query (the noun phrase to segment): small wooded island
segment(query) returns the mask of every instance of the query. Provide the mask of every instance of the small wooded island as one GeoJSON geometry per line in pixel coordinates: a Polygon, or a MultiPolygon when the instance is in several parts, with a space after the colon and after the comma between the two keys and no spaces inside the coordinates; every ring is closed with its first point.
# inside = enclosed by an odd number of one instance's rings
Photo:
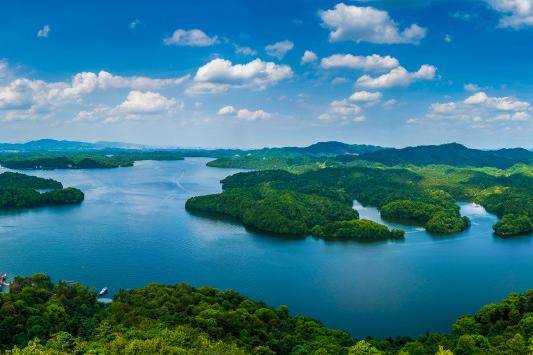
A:
{"type": "Polygon", "coordinates": [[[50,179],[46,179],[13,172],[5,172],[0,175],[0,209],[5,209],[28,208],[45,206],[74,204],[81,203],[84,198],[83,192],[78,189],[70,187],[64,189],[60,182],[50,179]],[[46,190],[41,192],[37,190],[46,190]]]}
{"type": "Polygon", "coordinates": [[[91,353],[100,354],[339,354],[365,355],[370,354],[436,354],[440,355],[461,354],[530,354],[533,337],[533,290],[520,294],[513,293],[500,302],[484,306],[473,316],[465,315],[456,320],[449,333],[427,333],[415,339],[408,337],[357,340],[342,330],[329,329],[315,319],[299,315],[291,315],[286,305],[275,308],[243,296],[233,290],[223,291],[209,287],[196,288],[185,284],[171,285],[150,285],[142,288],[119,292],[110,304],[98,303],[96,290],[85,288],[82,284],[53,283],[47,275],[39,274],[29,277],[15,277],[11,283],[10,292],[0,295],[0,351],[18,355],[91,353]]]}

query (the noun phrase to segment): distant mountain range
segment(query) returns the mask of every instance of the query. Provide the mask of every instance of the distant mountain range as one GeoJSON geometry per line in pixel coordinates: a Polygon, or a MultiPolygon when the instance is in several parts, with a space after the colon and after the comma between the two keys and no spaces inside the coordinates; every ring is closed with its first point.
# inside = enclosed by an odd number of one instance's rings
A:
{"type": "Polygon", "coordinates": [[[108,142],[104,141],[93,143],[74,141],[47,139],[39,139],[41,140],[36,140],[25,143],[0,143],[0,151],[32,152],[39,151],[84,151],[91,150],[114,149],[142,149],[147,147],[143,145],[115,142],[108,142]]]}
{"type": "Polygon", "coordinates": [[[452,143],[448,144],[409,147],[398,149],[390,148],[360,155],[358,158],[364,160],[378,162],[389,166],[410,164],[422,166],[432,164],[442,164],[458,166],[488,167],[507,168],[518,163],[528,163],[533,161],[533,152],[522,148],[513,148],[494,150],[481,150],[468,148],[458,143],[452,143]]]}
{"type": "MultiPolygon", "coordinates": [[[[478,167],[487,166],[501,168],[506,168],[518,163],[528,163],[533,162],[533,151],[522,148],[510,148],[495,150],[486,150],[472,149],[457,143],[409,147],[398,149],[371,145],[349,144],[336,141],[329,141],[325,142],[319,142],[306,147],[287,147],[255,149],[251,150],[231,149],[187,149],[173,148],[172,150],[182,152],[186,156],[206,156],[217,157],[235,155],[274,156],[306,155],[323,156],[337,156],[337,160],[346,162],[357,159],[378,162],[389,166],[410,164],[417,165],[442,164],[461,166],[471,166],[478,167]]],[[[33,152],[42,151],[65,152],[79,152],[112,149],[138,150],[139,149],[162,150],[164,149],[137,144],[104,141],[93,143],[74,141],[46,139],[42,139],[23,143],[0,143],[0,152],[33,152]]]]}

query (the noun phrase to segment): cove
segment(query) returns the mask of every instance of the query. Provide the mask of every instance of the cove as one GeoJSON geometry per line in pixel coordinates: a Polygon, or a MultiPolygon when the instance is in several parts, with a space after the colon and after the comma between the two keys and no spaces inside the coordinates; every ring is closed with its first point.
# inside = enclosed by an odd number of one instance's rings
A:
{"type": "Polygon", "coordinates": [[[449,236],[432,236],[419,227],[395,225],[381,220],[377,209],[354,205],[361,216],[407,230],[405,241],[368,243],[319,240],[311,237],[298,239],[275,237],[248,230],[236,222],[193,215],[184,210],[185,201],[192,196],[219,192],[221,179],[240,170],[208,168],[204,165],[209,159],[196,158],[172,162],[139,161],[134,167],[104,170],[63,170],[26,172],[35,175],[52,178],[83,190],[87,196],[82,205],[0,213],[0,271],[11,275],[44,272],[56,279],[74,280],[99,288],[107,285],[112,293],[121,288],[141,287],[149,283],[189,283],[196,286],[209,285],[224,289],[233,289],[274,306],[287,304],[293,314],[303,314],[320,320],[327,326],[346,330],[356,337],[375,336],[417,335],[427,331],[446,331],[459,315],[476,311],[482,305],[499,300],[512,291],[521,292],[533,286],[533,240],[530,236],[503,240],[493,235],[491,226],[497,218],[474,204],[461,203],[461,212],[471,218],[472,226],[464,232],[449,236]]]}

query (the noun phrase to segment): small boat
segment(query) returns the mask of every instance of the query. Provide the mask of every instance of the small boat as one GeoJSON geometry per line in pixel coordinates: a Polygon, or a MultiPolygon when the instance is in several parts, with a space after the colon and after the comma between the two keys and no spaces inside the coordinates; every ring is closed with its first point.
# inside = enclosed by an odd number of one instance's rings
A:
{"type": "Polygon", "coordinates": [[[105,287],[99,292],[99,296],[102,296],[108,293],[109,289],[108,291],[108,287],[105,287]]]}

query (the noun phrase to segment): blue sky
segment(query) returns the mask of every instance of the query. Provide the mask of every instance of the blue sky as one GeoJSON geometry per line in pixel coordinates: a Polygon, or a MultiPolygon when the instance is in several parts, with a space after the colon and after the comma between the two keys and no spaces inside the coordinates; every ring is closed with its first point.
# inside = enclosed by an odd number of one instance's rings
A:
{"type": "Polygon", "coordinates": [[[16,142],[45,137],[93,141],[112,140],[162,145],[218,147],[250,147],[309,144],[321,140],[400,146],[457,141],[474,147],[533,146],[533,0],[421,1],[220,1],[152,1],[78,2],[46,1],[10,2],[2,5],[0,16],[0,141],[16,142]]]}

